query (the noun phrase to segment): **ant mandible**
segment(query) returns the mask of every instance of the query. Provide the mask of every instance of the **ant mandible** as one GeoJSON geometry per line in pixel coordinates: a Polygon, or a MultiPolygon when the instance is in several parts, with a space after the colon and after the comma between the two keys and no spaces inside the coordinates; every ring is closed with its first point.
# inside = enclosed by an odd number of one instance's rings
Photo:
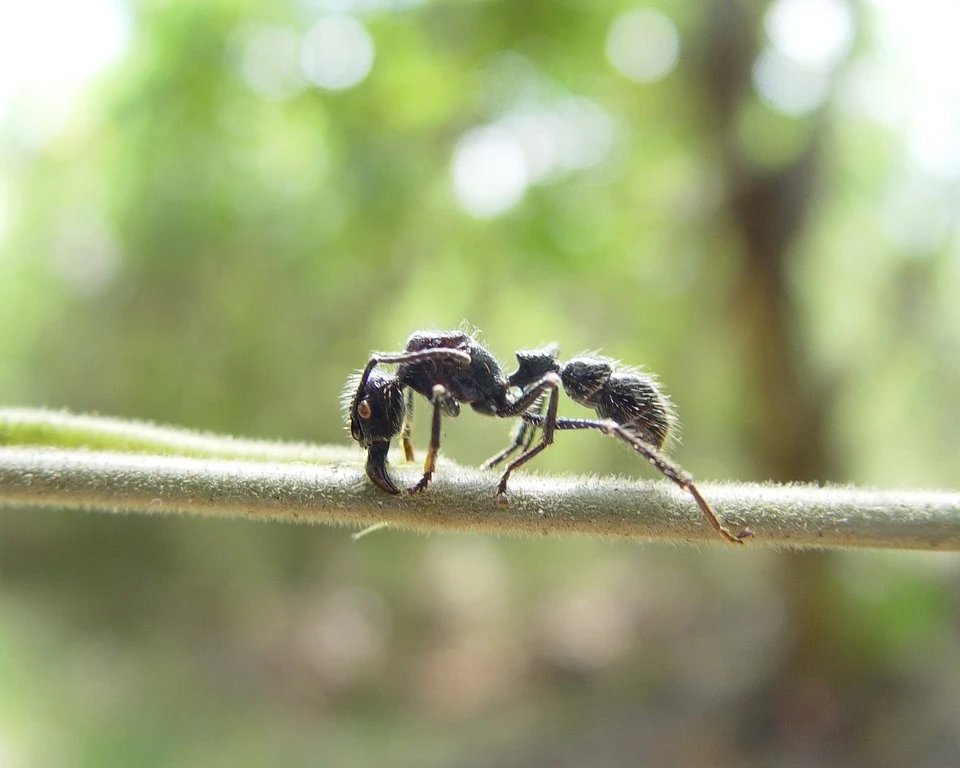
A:
{"type": "Polygon", "coordinates": [[[485,462],[484,468],[494,467],[520,449],[521,454],[506,465],[495,491],[500,503],[507,503],[507,483],[511,473],[552,444],[556,430],[594,429],[621,440],[693,497],[708,523],[727,541],[740,544],[753,533],[748,527],[735,535],[720,520],[695,485],[691,476],[661,452],[676,418],[671,404],[650,376],[629,368],[618,368],[613,358],[585,354],[562,364],[556,346],[517,352],[518,369],[506,377],[496,359],[471,335],[463,331],[414,331],[401,353],[373,353],[363,371],[349,378],[343,397],[352,437],[368,450],[366,472],[371,481],[385,493],[401,493],[386,471],[386,460],[392,438],[400,434],[406,461],[415,460],[410,438],[413,412],[413,392],[423,395],[433,406],[430,440],[421,479],[407,491],[412,494],[424,491],[432,480],[440,445],[442,414],[456,417],[463,402],[479,413],[502,418],[522,419],[508,447],[485,462]],[[561,387],[573,401],[593,409],[600,419],[558,417],[558,397],[561,387]],[[376,369],[381,364],[397,365],[395,374],[376,369]],[[538,428],[542,433],[539,443],[532,445],[538,428]]]}

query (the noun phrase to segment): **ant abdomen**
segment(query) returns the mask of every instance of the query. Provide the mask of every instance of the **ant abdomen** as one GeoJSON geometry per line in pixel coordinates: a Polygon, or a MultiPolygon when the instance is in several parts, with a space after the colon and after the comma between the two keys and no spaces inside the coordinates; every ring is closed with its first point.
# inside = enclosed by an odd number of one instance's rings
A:
{"type": "Polygon", "coordinates": [[[597,411],[601,417],[612,419],[640,437],[660,449],[667,443],[675,420],[671,404],[652,379],[642,374],[632,371],[614,372],[608,380],[604,389],[603,398],[597,411]]]}
{"type": "Polygon", "coordinates": [[[600,417],[614,421],[659,449],[666,444],[675,420],[671,403],[650,376],[631,369],[616,370],[614,359],[600,357],[580,357],[570,361],[561,369],[561,380],[567,395],[577,403],[594,409],[600,417]]]}

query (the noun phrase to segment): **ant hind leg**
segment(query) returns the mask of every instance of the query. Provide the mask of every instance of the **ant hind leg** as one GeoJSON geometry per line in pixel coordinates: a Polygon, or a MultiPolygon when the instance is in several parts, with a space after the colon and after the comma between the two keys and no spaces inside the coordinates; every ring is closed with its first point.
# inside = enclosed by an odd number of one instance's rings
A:
{"type": "Polygon", "coordinates": [[[706,500],[700,493],[693,481],[692,476],[670,460],[654,446],[615,422],[607,422],[606,432],[620,439],[640,454],[669,479],[692,495],[705,518],[720,536],[731,543],[741,544],[754,534],[750,528],[746,528],[736,535],[724,525],[706,500]]]}
{"type": "Polygon", "coordinates": [[[580,419],[561,418],[557,420],[555,427],[560,430],[577,429],[594,429],[619,439],[638,453],[670,480],[692,495],[701,512],[711,526],[722,538],[731,543],[743,544],[747,538],[753,536],[753,532],[748,526],[739,533],[734,533],[724,525],[711,506],[699,491],[694,483],[692,476],[668,458],[652,444],[641,438],[622,425],[612,420],[580,419]]]}

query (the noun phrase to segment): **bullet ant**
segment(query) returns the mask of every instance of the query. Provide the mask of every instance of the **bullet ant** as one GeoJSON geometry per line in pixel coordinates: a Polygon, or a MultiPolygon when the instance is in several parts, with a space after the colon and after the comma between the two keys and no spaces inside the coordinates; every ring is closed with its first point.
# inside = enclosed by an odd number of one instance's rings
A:
{"type": "Polygon", "coordinates": [[[497,500],[507,504],[507,485],[510,474],[552,444],[557,430],[593,429],[621,440],[693,497],[708,523],[728,542],[740,544],[753,533],[748,527],[735,535],[720,520],[695,485],[691,476],[662,453],[676,419],[671,403],[650,375],[619,366],[613,359],[591,354],[560,362],[556,346],[517,352],[518,369],[507,377],[493,356],[472,336],[462,331],[414,331],[401,353],[373,353],[362,373],[350,377],[343,395],[352,437],[368,450],[366,472],[371,481],[385,493],[401,493],[387,472],[386,462],[391,440],[400,434],[406,460],[413,461],[414,455],[410,439],[414,391],[425,397],[433,406],[430,439],[422,476],[407,492],[414,494],[426,490],[432,478],[440,445],[442,415],[458,417],[462,402],[478,413],[501,418],[521,419],[509,446],[484,463],[484,468],[494,467],[520,451],[520,455],[507,463],[496,488],[497,500]],[[594,410],[599,419],[558,417],[558,398],[561,387],[573,401],[594,410]],[[376,368],[384,364],[396,365],[395,374],[376,368]],[[541,432],[540,442],[533,446],[537,430],[541,432]]]}

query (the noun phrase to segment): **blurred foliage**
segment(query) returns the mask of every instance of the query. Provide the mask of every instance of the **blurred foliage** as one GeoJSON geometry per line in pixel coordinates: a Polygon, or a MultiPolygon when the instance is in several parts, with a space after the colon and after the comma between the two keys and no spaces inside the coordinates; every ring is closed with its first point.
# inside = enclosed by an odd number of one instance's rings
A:
{"type": "MultiPolygon", "coordinates": [[[[873,5],[854,5],[857,39],[830,75],[830,99],[804,114],[786,114],[755,91],[733,97],[734,114],[718,120],[724,72],[710,71],[710,50],[726,46],[750,66],[767,42],[762,4],[651,3],[675,25],[680,53],[676,68],[657,82],[633,83],[605,59],[604,40],[623,3],[332,3],[130,0],[127,51],[86,89],[55,132],[31,134],[28,107],[15,101],[0,122],[0,172],[11,203],[0,243],[0,400],[13,404],[63,406],[240,434],[325,442],[346,441],[336,397],[348,372],[363,365],[371,349],[397,350],[412,329],[474,323],[508,369],[512,351],[555,340],[565,354],[596,348],[659,373],[687,426],[677,457],[699,478],[765,479],[776,473],[750,425],[771,420],[759,392],[769,382],[742,329],[749,236],[730,213],[746,179],[775,180],[794,166],[809,170],[807,186],[786,187],[782,212],[769,226],[799,225],[784,254],[789,349],[824,427],[825,478],[883,485],[957,486],[960,368],[955,180],[911,167],[899,133],[844,106],[863,61],[877,54],[873,5]],[[586,160],[566,161],[549,136],[527,136],[525,159],[553,157],[554,167],[496,216],[470,216],[458,198],[452,167],[472,130],[514,128],[531,113],[566,127],[587,118],[586,160]],[[374,43],[374,67],[355,87],[325,91],[283,64],[283,47],[256,54],[264,40],[298,39],[335,5],[359,18],[374,43]],[[747,14],[739,28],[718,8],[747,14]]],[[[788,752],[837,765],[956,763],[960,649],[956,559],[902,555],[846,555],[824,580],[819,630],[840,641],[816,673],[783,676],[799,612],[777,552],[683,552],[600,543],[418,538],[387,532],[350,544],[345,531],[8,511],[0,522],[0,667],[0,765],[521,765],[634,764],[639,752],[655,763],[760,765],[788,752]]],[[[565,436],[536,463],[542,471],[642,473],[633,456],[596,436],[565,436]]],[[[444,453],[476,463],[503,445],[507,425],[469,414],[445,426],[444,453]]],[[[806,437],[801,433],[776,435],[786,448],[806,437]]]]}

